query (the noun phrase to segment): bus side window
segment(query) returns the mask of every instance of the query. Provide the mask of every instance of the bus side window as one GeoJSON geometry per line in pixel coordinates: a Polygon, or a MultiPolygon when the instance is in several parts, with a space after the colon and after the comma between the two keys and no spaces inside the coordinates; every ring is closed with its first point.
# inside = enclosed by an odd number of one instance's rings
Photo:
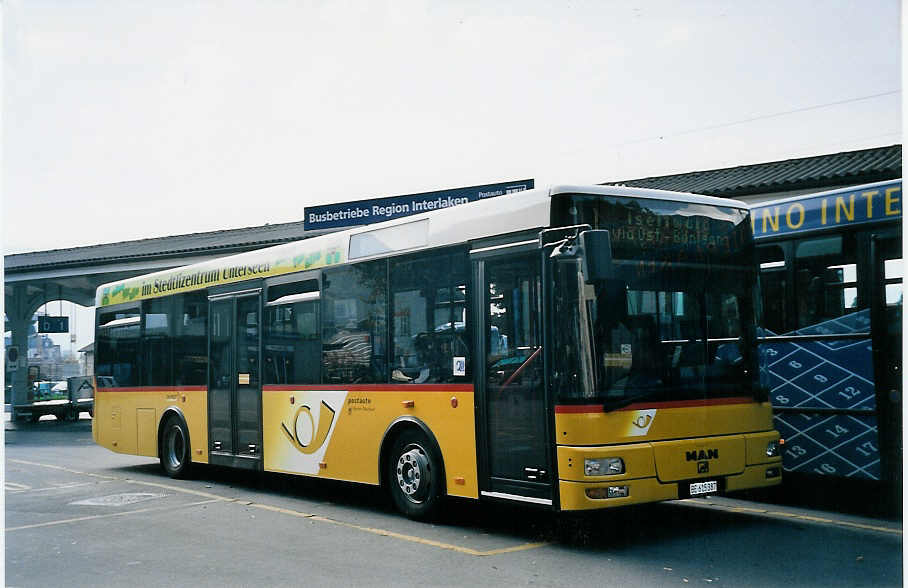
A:
{"type": "Polygon", "coordinates": [[[320,384],[321,338],[319,334],[319,302],[318,281],[311,279],[268,287],[264,318],[264,383],[269,384],[320,384]]]}
{"type": "Polygon", "coordinates": [[[325,272],[321,303],[322,339],[322,379],[325,384],[382,383],[387,381],[387,270],[387,260],[360,263],[325,272]]]}
{"type": "MultiPolygon", "coordinates": [[[[798,308],[798,327],[802,328],[826,322],[859,310],[867,305],[858,299],[856,253],[855,241],[852,235],[835,235],[837,236],[803,240],[797,243],[795,260],[796,280],[796,297],[798,308]]],[[[834,331],[839,329],[833,323],[827,326],[834,331]]]]}
{"type": "Polygon", "coordinates": [[[390,371],[392,383],[447,383],[464,381],[470,376],[469,339],[466,322],[466,288],[469,266],[466,251],[394,261],[391,266],[392,342],[390,371]]]}
{"type": "Polygon", "coordinates": [[[172,366],[173,324],[172,301],[170,297],[145,300],[142,304],[142,369],[142,384],[146,386],[172,386],[172,366]]]}
{"type": "Polygon", "coordinates": [[[206,385],[208,369],[208,333],[207,329],[208,313],[208,303],[206,291],[202,290],[174,295],[173,320],[174,336],[173,353],[174,382],[176,386],[195,386],[206,385]]]}
{"type": "Polygon", "coordinates": [[[100,387],[130,387],[140,385],[139,375],[140,323],[139,307],[132,309],[99,313],[96,345],[97,349],[95,370],[100,387]]]}

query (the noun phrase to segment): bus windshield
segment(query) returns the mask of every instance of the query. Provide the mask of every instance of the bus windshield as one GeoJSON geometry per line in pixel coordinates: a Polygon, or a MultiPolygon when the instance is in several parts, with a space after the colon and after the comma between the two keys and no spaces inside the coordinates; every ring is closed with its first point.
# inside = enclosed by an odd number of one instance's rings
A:
{"type": "Polygon", "coordinates": [[[560,402],[601,402],[608,411],[639,401],[655,402],[703,400],[726,397],[753,397],[758,394],[758,371],[754,352],[756,315],[755,295],[757,282],[752,238],[746,210],[679,202],[588,196],[567,196],[555,210],[563,215],[558,222],[609,230],[613,257],[612,276],[585,282],[579,256],[551,255],[550,264],[553,319],[552,340],[554,344],[552,382],[560,402]]]}

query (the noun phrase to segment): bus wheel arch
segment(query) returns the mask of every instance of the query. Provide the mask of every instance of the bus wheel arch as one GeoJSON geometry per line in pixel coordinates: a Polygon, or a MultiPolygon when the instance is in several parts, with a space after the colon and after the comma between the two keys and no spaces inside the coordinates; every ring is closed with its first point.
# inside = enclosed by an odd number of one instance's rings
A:
{"type": "Polygon", "coordinates": [[[380,485],[389,493],[396,508],[410,518],[418,520],[429,520],[437,513],[439,505],[446,494],[446,479],[442,455],[436,438],[426,424],[420,420],[412,417],[401,417],[392,423],[386,431],[382,441],[379,460],[380,485]]]}
{"type": "Polygon", "coordinates": [[[173,478],[183,478],[187,477],[191,468],[191,445],[188,427],[183,414],[178,408],[172,407],[165,410],[161,418],[158,430],[158,454],[161,466],[167,475],[173,478]]]}

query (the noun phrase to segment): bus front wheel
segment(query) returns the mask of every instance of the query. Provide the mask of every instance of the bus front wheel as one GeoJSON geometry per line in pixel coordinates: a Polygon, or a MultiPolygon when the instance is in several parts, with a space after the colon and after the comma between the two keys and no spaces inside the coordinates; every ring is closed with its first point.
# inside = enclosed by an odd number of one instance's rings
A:
{"type": "Polygon", "coordinates": [[[430,520],[436,513],[442,494],[441,463],[433,447],[422,433],[415,430],[406,430],[399,435],[393,443],[390,455],[387,481],[392,498],[397,509],[409,518],[419,520],[430,520]]]}
{"type": "Polygon", "coordinates": [[[169,416],[163,428],[159,456],[162,469],[172,478],[183,478],[187,476],[191,465],[191,457],[188,431],[182,420],[176,416],[169,416]]]}

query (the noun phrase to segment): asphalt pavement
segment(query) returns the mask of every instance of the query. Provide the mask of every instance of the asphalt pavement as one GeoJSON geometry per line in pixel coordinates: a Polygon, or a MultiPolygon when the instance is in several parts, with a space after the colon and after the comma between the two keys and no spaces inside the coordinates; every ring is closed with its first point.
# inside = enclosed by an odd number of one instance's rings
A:
{"type": "Polygon", "coordinates": [[[253,474],[210,467],[198,467],[189,480],[172,480],[163,475],[155,459],[115,454],[93,444],[88,416],[75,423],[58,423],[50,416],[35,424],[5,423],[5,579],[8,586],[70,585],[75,586],[267,586],[290,585],[434,586],[567,585],[661,586],[695,584],[718,586],[900,586],[902,582],[902,530],[900,519],[725,497],[685,500],[571,517],[506,504],[450,501],[437,524],[419,523],[400,517],[376,488],[275,474],[253,474]]]}

